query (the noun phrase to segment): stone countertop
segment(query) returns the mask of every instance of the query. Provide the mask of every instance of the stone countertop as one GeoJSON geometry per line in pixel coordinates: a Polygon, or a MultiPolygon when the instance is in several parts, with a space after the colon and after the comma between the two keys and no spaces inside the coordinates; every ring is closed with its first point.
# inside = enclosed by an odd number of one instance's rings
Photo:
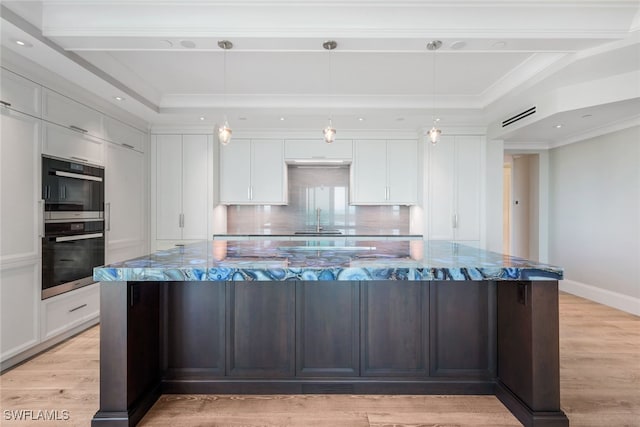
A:
{"type": "Polygon", "coordinates": [[[338,280],[344,281],[365,280],[539,280],[560,280],[564,277],[562,268],[449,242],[413,240],[397,241],[367,240],[339,241],[310,239],[305,241],[251,240],[223,240],[205,241],[158,252],[145,256],[94,269],[94,280],[103,282],[114,281],[239,281],[338,280]]]}

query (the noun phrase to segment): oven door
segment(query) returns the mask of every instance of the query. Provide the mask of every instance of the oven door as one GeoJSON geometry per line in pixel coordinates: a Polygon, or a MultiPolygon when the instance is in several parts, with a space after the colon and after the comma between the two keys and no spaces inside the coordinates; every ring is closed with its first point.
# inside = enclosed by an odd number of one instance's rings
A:
{"type": "Polygon", "coordinates": [[[104,170],[100,168],[76,163],[43,157],[42,190],[42,196],[45,202],[45,220],[72,219],[93,219],[102,218],[104,207],[104,170]]]}
{"type": "Polygon", "coordinates": [[[93,268],[104,265],[105,249],[105,240],[103,231],[102,222],[93,224],[90,222],[82,223],[46,224],[46,227],[55,226],[59,227],[64,226],[73,228],[72,224],[76,224],[75,228],[82,228],[81,232],[46,233],[43,239],[42,299],[44,299],[93,283],[93,268]]]}

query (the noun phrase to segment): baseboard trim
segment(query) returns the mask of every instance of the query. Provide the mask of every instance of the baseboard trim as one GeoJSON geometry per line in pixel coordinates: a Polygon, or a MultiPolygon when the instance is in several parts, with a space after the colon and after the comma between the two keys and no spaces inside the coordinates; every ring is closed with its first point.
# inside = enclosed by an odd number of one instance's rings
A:
{"type": "Polygon", "coordinates": [[[640,317],[640,298],[636,298],[576,281],[566,279],[559,282],[559,289],[577,296],[621,310],[640,317]]]}

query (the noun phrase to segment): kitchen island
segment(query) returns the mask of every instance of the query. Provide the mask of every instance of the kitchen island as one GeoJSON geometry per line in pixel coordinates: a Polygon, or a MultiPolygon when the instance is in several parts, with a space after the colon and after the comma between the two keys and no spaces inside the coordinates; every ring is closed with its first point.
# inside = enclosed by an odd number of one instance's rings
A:
{"type": "Polygon", "coordinates": [[[323,393],[374,394],[495,394],[525,426],[568,426],[568,420],[560,408],[557,280],[563,279],[560,268],[451,243],[414,240],[375,241],[340,239],[336,240],[278,241],[208,241],[156,253],[94,270],[94,279],[101,282],[100,408],[93,419],[92,426],[132,426],[138,422],[161,394],[182,393],[286,394],[323,393]]]}

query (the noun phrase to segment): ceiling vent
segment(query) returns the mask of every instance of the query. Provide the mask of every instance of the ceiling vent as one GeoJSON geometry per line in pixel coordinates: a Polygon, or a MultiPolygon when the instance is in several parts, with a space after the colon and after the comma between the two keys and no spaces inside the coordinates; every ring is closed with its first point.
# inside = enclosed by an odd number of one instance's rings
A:
{"type": "Polygon", "coordinates": [[[512,124],[527,117],[536,113],[536,106],[534,106],[522,112],[502,121],[502,126],[503,128],[512,124]]]}

